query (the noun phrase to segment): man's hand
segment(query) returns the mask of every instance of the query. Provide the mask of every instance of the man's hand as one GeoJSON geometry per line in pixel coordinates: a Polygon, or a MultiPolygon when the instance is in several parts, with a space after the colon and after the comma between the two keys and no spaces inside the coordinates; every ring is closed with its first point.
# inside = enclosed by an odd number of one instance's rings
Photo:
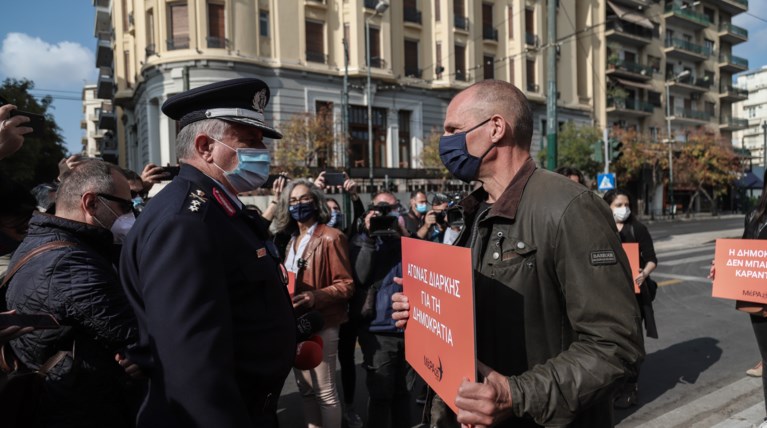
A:
{"type": "MultiPolygon", "coordinates": [[[[395,325],[398,328],[405,328],[409,318],[409,310],[410,308],[408,299],[404,293],[399,292],[392,295],[392,310],[393,308],[392,319],[396,320],[395,325]]],[[[402,278],[395,278],[394,281],[398,284],[402,284],[402,278]]]]}
{"type": "Polygon", "coordinates": [[[708,279],[715,280],[715,267],[714,260],[712,260],[710,268],[710,273],[709,271],[708,279]]]}
{"type": "Polygon", "coordinates": [[[324,175],[325,177],[325,171],[321,171],[319,175],[314,181],[315,186],[323,190],[325,190],[326,185],[324,175]]]}
{"type": "Polygon", "coordinates": [[[165,171],[163,167],[156,165],[152,163],[148,163],[143,169],[141,176],[140,174],[144,187],[144,192],[148,193],[155,183],[156,184],[168,178],[169,178],[169,174],[165,171]]]}
{"type": "Polygon", "coordinates": [[[115,360],[124,370],[127,375],[132,378],[136,379],[145,377],[139,366],[128,359],[124,357],[118,352],[115,356],[115,360]]]}
{"type": "Polygon", "coordinates": [[[648,275],[646,275],[643,269],[639,269],[639,273],[638,274],[634,279],[635,283],[639,286],[643,284],[648,275]]]}
{"type": "MultiPolygon", "coordinates": [[[[32,327],[10,326],[0,330],[0,344],[1,344],[19,337],[25,334],[32,332],[35,329],[32,327]]],[[[0,312],[0,318],[4,315],[12,315],[17,314],[15,310],[4,312],[0,312]]]]}
{"type": "Polygon", "coordinates": [[[315,303],[315,298],[313,292],[304,292],[294,296],[292,300],[293,305],[294,309],[296,308],[303,307],[312,308],[315,303]]]}
{"type": "Polygon", "coordinates": [[[26,116],[18,115],[12,118],[10,116],[11,111],[16,109],[16,106],[8,104],[0,107],[0,159],[4,159],[17,151],[22,147],[24,140],[24,135],[33,131],[32,127],[20,126],[31,120],[26,116]]]}
{"type": "Polygon", "coordinates": [[[286,173],[280,173],[278,177],[274,181],[272,187],[272,193],[275,198],[274,200],[278,202],[283,191],[289,180],[286,173]]]}
{"type": "Polygon", "coordinates": [[[433,210],[429,210],[424,219],[424,226],[428,226],[430,227],[433,225],[437,224],[437,212],[433,210]]]}
{"type": "Polygon", "coordinates": [[[508,378],[495,371],[478,361],[478,368],[480,373],[484,378],[484,383],[471,382],[465,379],[459,388],[455,403],[459,410],[457,417],[459,423],[476,427],[488,427],[511,416],[512,398],[508,378]]]}
{"type": "Polygon", "coordinates": [[[379,211],[374,210],[370,210],[365,216],[364,221],[365,227],[368,232],[370,229],[370,220],[372,217],[376,217],[380,215],[379,211]]]}
{"type": "Polygon", "coordinates": [[[344,171],[345,180],[343,186],[344,191],[345,191],[351,195],[356,195],[357,193],[357,183],[353,180],[349,178],[348,174],[344,171]]]}

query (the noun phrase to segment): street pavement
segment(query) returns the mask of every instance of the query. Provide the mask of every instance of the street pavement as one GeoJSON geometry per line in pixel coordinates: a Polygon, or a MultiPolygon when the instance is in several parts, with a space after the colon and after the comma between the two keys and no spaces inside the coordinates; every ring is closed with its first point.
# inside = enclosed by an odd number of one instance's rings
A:
{"type": "MultiPolygon", "coordinates": [[[[659,428],[686,427],[747,428],[759,426],[766,414],[760,379],[747,377],[745,371],[758,361],[759,355],[748,316],[734,309],[734,301],[711,298],[711,281],[706,278],[714,252],[714,241],[719,238],[740,238],[743,228],[743,215],[669,221],[647,222],[659,258],[659,266],[652,276],[660,285],[654,304],[660,339],[645,338],[646,357],[639,380],[639,406],[615,412],[615,422],[619,428],[659,428]]],[[[304,427],[301,402],[293,376],[289,375],[280,400],[279,413],[281,427],[304,427]]],[[[360,353],[357,348],[357,388],[354,408],[365,420],[366,391],[360,353]]],[[[413,426],[420,420],[421,407],[412,402],[413,426]]]]}

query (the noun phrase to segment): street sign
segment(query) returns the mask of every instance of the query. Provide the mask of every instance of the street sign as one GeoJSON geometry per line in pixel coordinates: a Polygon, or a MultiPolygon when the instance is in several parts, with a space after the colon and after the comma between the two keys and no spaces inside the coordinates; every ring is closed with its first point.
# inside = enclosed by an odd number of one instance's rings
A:
{"type": "Polygon", "coordinates": [[[616,188],[616,179],[614,173],[605,173],[601,174],[598,174],[597,178],[598,188],[599,191],[603,191],[612,190],[616,188]]]}

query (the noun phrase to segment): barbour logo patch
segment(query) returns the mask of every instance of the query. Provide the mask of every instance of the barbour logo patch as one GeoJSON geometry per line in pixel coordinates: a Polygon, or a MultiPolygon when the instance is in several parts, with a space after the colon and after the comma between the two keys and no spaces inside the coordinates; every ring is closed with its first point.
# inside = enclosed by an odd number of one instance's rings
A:
{"type": "Polygon", "coordinates": [[[592,266],[609,265],[613,265],[617,263],[617,258],[614,251],[610,250],[602,250],[600,251],[594,251],[590,253],[590,262],[592,266]]]}

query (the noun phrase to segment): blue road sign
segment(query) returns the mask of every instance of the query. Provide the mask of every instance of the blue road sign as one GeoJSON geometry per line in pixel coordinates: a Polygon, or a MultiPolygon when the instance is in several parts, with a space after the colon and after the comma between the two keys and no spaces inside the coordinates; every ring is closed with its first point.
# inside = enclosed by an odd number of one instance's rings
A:
{"type": "Polygon", "coordinates": [[[597,178],[598,188],[599,191],[605,191],[612,190],[616,188],[616,179],[614,173],[604,173],[602,174],[598,174],[597,178]]]}

